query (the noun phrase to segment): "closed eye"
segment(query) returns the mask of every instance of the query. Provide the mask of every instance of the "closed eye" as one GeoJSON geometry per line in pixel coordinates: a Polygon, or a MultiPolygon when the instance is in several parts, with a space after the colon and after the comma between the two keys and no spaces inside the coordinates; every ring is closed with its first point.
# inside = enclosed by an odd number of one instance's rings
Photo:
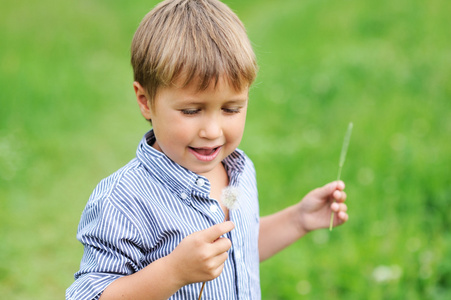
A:
{"type": "Polygon", "coordinates": [[[234,108],[223,108],[223,111],[228,114],[233,114],[240,113],[241,111],[241,107],[238,107],[234,108]]]}
{"type": "Polygon", "coordinates": [[[183,109],[181,110],[182,114],[187,115],[193,115],[199,112],[201,110],[199,109],[183,109]]]}

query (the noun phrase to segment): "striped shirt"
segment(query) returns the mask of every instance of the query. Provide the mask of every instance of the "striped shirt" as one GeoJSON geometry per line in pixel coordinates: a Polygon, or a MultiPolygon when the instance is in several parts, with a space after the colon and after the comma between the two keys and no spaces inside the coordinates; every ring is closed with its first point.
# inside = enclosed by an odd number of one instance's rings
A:
{"type": "MultiPolygon", "coordinates": [[[[66,290],[66,299],[98,299],[105,288],[117,278],[137,272],[153,262],[171,253],[181,240],[192,233],[208,228],[223,221],[224,214],[217,201],[209,197],[210,191],[210,184],[208,180],[182,167],[171,160],[164,154],[150,146],[155,142],[153,131],[149,131],[139,144],[136,157],[121,169],[101,181],[93,192],[82,214],[78,229],[77,237],[84,246],[84,251],[79,270],[75,275],[75,282],[66,290]]],[[[233,242],[221,276],[206,283],[202,299],[260,299],[259,260],[258,249],[259,216],[258,199],[254,167],[250,159],[238,148],[223,161],[231,185],[240,188],[239,208],[230,212],[230,218],[236,226],[227,236],[233,242]]],[[[197,299],[202,283],[195,283],[183,287],[169,299],[197,299]]]]}

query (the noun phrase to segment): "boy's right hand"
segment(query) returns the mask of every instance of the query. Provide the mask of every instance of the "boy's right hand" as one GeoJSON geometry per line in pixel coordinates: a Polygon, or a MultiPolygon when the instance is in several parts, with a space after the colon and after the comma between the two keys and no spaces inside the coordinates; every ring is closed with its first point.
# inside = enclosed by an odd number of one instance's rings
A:
{"type": "Polygon", "coordinates": [[[175,274],[173,274],[179,278],[181,286],[196,282],[202,282],[209,281],[219,276],[222,272],[225,262],[228,257],[227,251],[231,248],[231,241],[227,238],[220,237],[231,231],[235,226],[233,222],[229,221],[217,224],[209,228],[192,234],[183,239],[170,255],[171,261],[173,263],[175,274]]]}

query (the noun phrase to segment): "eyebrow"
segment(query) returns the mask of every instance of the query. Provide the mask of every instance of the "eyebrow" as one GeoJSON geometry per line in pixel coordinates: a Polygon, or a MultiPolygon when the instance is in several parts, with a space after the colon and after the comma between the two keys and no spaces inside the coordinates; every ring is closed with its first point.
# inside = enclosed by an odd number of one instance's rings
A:
{"type": "MultiPolygon", "coordinates": [[[[200,101],[197,99],[191,99],[187,98],[189,99],[179,99],[175,101],[180,104],[193,105],[203,105],[206,103],[208,103],[208,99],[207,101],[200,101]]],[[[238,98],[226,100],[223,101],[223,104],[244,104],[248,101],[249,97],[243,98],[239,97],[241,98],[238,98]]]]}
{"type": "Polygon", "coordinates": [[[248,101],[248,97],[244,98],[233,99],[225,101],[226,104],[233,103],[241,103],[246,102],[248,101]]]}

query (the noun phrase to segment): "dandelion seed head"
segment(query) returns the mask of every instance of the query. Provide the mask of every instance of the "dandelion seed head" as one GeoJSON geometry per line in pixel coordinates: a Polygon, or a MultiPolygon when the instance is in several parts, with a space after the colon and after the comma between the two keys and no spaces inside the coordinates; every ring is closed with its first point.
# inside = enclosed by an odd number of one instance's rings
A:
{"type": "Polygon", "coordinates": [[[230,210],[238,209],[239,205],[239,200],[238,202],[240,192],[239,188],[231,186],[227,186],[229,187],[224,188],[222,192],[221,199],[222,203],[230,210]]]}

